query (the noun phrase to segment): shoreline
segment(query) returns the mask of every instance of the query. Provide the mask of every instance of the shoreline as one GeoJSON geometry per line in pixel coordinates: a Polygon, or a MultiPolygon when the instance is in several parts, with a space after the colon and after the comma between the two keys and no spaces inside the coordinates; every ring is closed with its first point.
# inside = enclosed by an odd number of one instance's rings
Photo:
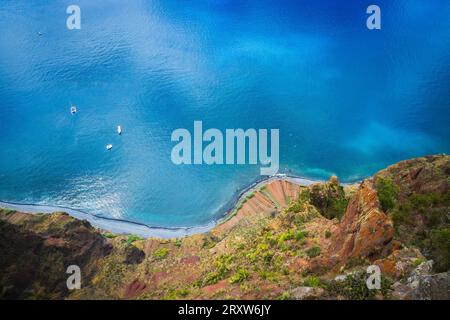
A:
{"type": "Polygon", "coordinates": [[[165,227],[151,226],[144,223],[123,219],[101,216],[89,213],[85,211],[62,206],[56,206],[5,201],[0,201],[0,208],[10,209],[32,214],[43,213],[47,214],[55,212],[65,212],[76,219],[89,221],[93,227],[103,230],[118,234],[132,234],[147,238],[160,238],[164,239],[173,238],[180,238],[196,234],[206,233],[218,225],[229,219],[237,205],[250,193],[264,185],[272,181],[279,180],[286,180],[301,186],[307,186],[316,183],[322,182],[325,180],[314,180],[294,175],[280,174],[273,176],[257,179],[249,185],[233,195],[229,202],[225,203],[218,212],[218,217],[205,224],[191,227],[165,227]]]}

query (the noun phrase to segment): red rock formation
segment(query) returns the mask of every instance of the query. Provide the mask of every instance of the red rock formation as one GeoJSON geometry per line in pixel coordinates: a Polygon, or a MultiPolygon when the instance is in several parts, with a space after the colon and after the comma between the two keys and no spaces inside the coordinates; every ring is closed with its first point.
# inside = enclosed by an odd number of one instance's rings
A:
{"type": "Polygon", "coordinates": [[[329,256],[337,256],[340,262],[344,262],[353,257],[369,258],[373,258],[382,251],[385,245],[393,240],[394,231],[393,226],[391,221],[381,209],[378,201],[376,192],[372,187],[369,182],[366,181],[361,184],[360,188],[357,192],[351,199],[345,214],[341,222],[336,230],[332,235],[328,252],[329,256]]]}
{"type": "Polygon", "coordinates": [[[145,292],[147,289],[147,285],[144,283],[136,279],[125,287],[124,294],[124,298],[126,299],[130,299],[138,296],[145,292]]]}

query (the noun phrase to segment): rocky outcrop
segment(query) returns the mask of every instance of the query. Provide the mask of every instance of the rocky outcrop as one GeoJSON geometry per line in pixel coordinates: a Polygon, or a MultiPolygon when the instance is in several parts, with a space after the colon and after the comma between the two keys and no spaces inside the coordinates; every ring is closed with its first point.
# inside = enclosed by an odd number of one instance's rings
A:
{"type": "Polygon", "coordinates": [[[123,250],[123,262],[126,264],[137,264],[141,263],[144,259],[145,257],[145,253],[141,250],[132,245],[127,245],[123,250]]]}
{"type": "Polygon", "coordinates": [[[136,279],[126,286],[124,292],[123,297],[126,299],[131,299],[140,295],[146,291],[148,289],[146,283],[143,282],[136,279]]]}
{"type": "Polygon", "coordinates": [[[373,259],[382,254],[386,247],[393,239],[394,233],[392,222],[388,217],[381,209],[377,198],[377,194],[369,182],[363,182],[357,192],[351,199],[347,209],[337,229],[331,237],[331,244],[328,250],[328,255],[334,257],[342,263],[356,257],[373,259]]]}
{"type": "Polygon", "coordinates": [[[450,272],[436,274],[432,274],[432,260],[420,264],[415,270],[413,270],[405,283],[401,282],[396,282],[392,287],[393,291],[392,296],[394,299],[411,300],[450,300],[450,272]]]}
{"type": "Polygon", "coordinates": [[[376,174],[373,179],[375,182],[381,178],[390,178],[397,184],[400,190],[400,197],[406,197],[415,193],[420,194],[434,193],[443,194],[447,193],[449,189],[449,183],[448,178],[450,175],[450,156],[446,155],[434,155],[402,161],[390,166],[376,174]]]}
{"type": "MultiPolygon", "coordinates": [[[[374,261],[373,264],[379,266],[383,274],[393,279],[399,279],[407,277],[414,269],[418,265],[416,264],[426,260],[419,250],[415,248],[409,248],[405,247],[396,249],[388,256],[384,258],[374,261]]],[[[397,244],[399,247],[400,245],[398,242],[397,244]]]]}
{"type": "Polygon", "coordinates": [[[324,295],[325,291],[324,289],[317,287],[309,287],[301,286],[303,287],[298,287],[292,290],[291,293],[291,297],[296,300],[315,300],[319,299],[324,295]]]}

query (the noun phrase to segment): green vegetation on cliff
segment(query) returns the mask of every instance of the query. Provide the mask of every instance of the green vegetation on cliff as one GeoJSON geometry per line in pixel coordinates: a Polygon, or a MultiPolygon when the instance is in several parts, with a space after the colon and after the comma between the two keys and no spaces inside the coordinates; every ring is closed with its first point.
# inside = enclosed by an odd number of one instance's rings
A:
{"type": "Polygon", "coordinates": [[[348,200],[345,195],[344,188],[340,185],[338,180],[336,177],[332,177],[329,182],[321,184],[316,184],[312,186],[309,195],[310,201],[320,212],[323,216],[329,219],[335,218],[340,219],[344,214],[348,204],[348,200]]]}
{"type": "Polygon", "coordinates": [[[388,213],[394,224],[397,239],[407,244],[417,246],[429,258],[435,260],[435,271],[446,271],[450,269],[450,237],[448,237],[448,229],[450,225],[450,185],[449,181],[450,169],[449,156],[436,156],[415,159],[401,162],[382,171],[375,176],[375,182],[380,203],[384,211],[388,213]]]}
{"type": "Polygon", "coordinates": [[[386,212],[394,208],[396,204],[398,196],[398,191],[399,193],[398,187],[394,184],[392,180],[384,178],[379,178],[376,182],[377,193],[382,209],[386,212]]]}

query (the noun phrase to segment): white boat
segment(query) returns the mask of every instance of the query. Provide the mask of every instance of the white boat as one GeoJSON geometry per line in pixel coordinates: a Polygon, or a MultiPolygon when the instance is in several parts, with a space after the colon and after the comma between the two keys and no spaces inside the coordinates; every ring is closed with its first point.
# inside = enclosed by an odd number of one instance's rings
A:
{"type": "Polygon", "coordinates": [[[107,144],[106,147],[107,150],[111,150],[113,146],[111,145],[113,144],[107,144]]]}
{"type": "Polygon", "coordinates": [[[77,110],[76,106],[72,105],[70,109],[71,113],[74,114],[78,111],[77,110]]]}
{"type": "Polygon", "coordinates": [[[117,132],[120,136],[122,133],[122,128],[119,124],[119,126],[117,126],[117,132]]]}

